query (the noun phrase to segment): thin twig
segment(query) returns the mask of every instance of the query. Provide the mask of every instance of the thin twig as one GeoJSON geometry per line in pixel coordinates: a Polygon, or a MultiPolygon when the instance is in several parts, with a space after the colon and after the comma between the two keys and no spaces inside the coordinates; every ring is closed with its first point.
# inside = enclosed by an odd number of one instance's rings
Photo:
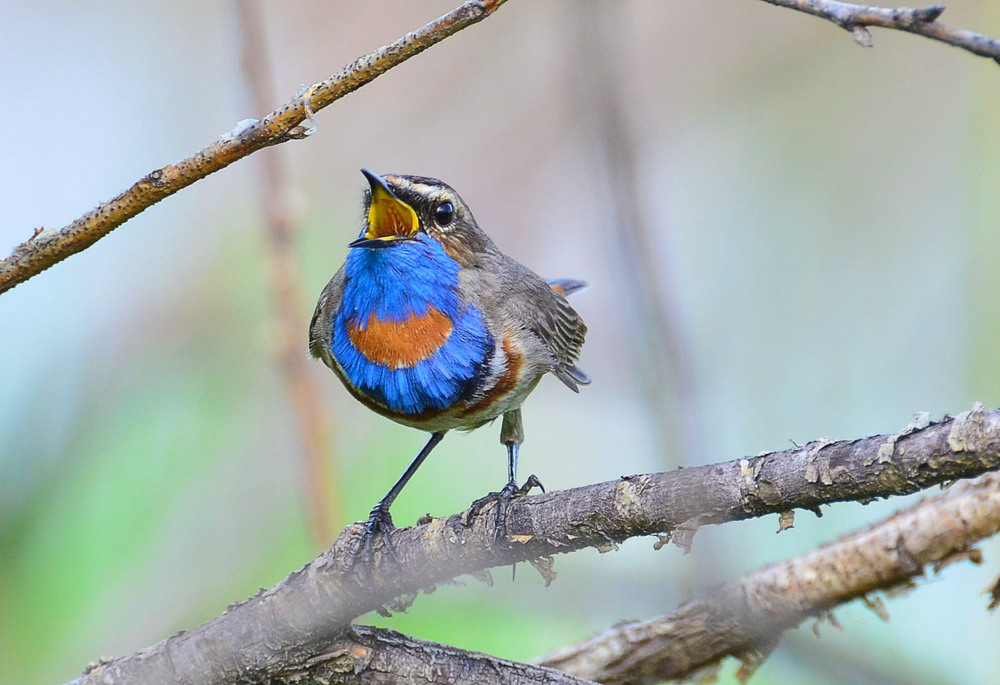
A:
{"type": "Polygon", "coordinates": [[[327,552],[282,582],[194,629],[106,665],[100,679],[83,677],[78,684],[135,682],[199,685],[260,681],[266,665],[297,651],[317,655],[355,618],[376,608],[406,606],[419,592],[456,576],[589,547],[608,548],[627,537],[681,531],[686,545],[698,526],[803,508],[816,510],[820,504],[907,494],[934,485],[1000,468],[1000,410],[976,410],[933,424],[911,426],[900,433],[847,441],[820,441],[787,451],[665,473],[630,477],[571,490],[515,499],[507,512],[511,544],[494,544],[495,508],[468,522],[458,514],[391,533],[392,555],[378,549],[372,567],[357,561],[364,524],[350,525],[327,552]]]}
{"type": "MultiPolygon", "coordinates": [[[[301,348],[300,339],[307,322],[303,309],[302,285],[298,276],[302,271],[295,252],[296,228],[289,199],[291,192],[280,149],[265,150],[260,157],[260,186],[258,191],[268,239],[268,273],[277,331],[277,355],[278,369],[298,425],[302,459],[301,480],[313,542],[320,549],[326,548],[333,536],[333,522],[342,523],[334,498],[337,488],[329,460],[330,422],[322,410],[324,403],[301,348]]],[[[241,0],[237,5],[242,35],[242,55],[243,67],[255,109],[263,111],[274,99],[274,90],[267,50],[260,0],[241,0]]]]}
{"type": "Polygon", "coordinates": [[[944,3],[918,9],[902,7],[896,8],[863,5],[832,0],[762,0],[769,4],[802,12],[828,20],[850,32],[857,43],[864,47],[872,47],[874,41],[867,27],[876,27],[897,30],[916,34],[960,48],[979,56],[990,58],[1000,64],[1000,40],[968,30],[943,24],[937,21],[946,8],[944,3]]]}
{"type": "Polygon", "coordinates": [[[738,581],[709,589],[700,599],[685,603],[666,615],[645,621],[620,624],[593,638],[543,658],[540,663],[601,683],[637,685],[683,678],[730,655],[742,658],[750,656],[750,669],[759,665],[758,644],[774,645],[778,635],[812,617],[823,617],[835,606],[861,598],[877,613],[884,613],[880,598],[869,598],[870,593],[903,585],[924,574],[928,564],[939,566],[955,559],[980,559],[972,545],[1000,531],[1000,474],[994,473],[954,487],[942,495],[926,499],[875,524],[801,556],[762,568],[738,581]]]}
{"type": "Polygon", "coordinates": [[[61,229],[43,231],[15,248],[9,257],[0,262],[0,293],[5,292],[68,257],[89,247],[116,228],[154,204],[201,179],[260,149],[309,135],[313,128],[300,126],[314,113],[363,86],[391,68],[416,55],[453,34],[486,18],[496,11],[507,0],[468,0],[459,7],[388,45],[356,60],[331,77],[312,86],[260,120],[246,120],[201,151],[179,162],[165,166],[148,174],[118,196],[105,202],[61,229]]]}
{"type": "MultiPolygon", "coordinates": [[[[301,126],[312,114],[369,82],[386,71],[451,35],[489,16],[507,0],[468,0],[455,10],[348,65],[335,75],[313,86],[261,120],[246,120],[203,150],[175,164],[167,165],[148,174],[123,193],[104,203],[59,230],[44,230],[31,236],[0,263],[0,295],[71,255],[86,249],[116,228],[154,204],[193,183],[262,148],[309,135],[313,128],[301,126]]],[[[945,8],[941,5],[920,9],[872,7],[828,0],[763,0],[771,4],[819,16],[848,29],[862,45],[871,45],[871,37],[866,27],[875,26],[910,32],[949,44],[1000,62],[1000,41],[978,33],[938,23],[936,19],[945,8]]]]}

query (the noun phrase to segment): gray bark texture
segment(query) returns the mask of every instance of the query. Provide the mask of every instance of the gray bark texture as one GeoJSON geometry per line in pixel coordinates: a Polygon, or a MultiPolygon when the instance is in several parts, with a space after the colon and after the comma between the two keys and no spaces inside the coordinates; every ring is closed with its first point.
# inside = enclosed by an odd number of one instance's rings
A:
{"type": "Polygon", "coordinates": [[[881,617],[887,616],[879,598],[870,598],[868,593],[900,586],[925,573],[926,565],[942,566],[956,559],[981,560],[973,544],[1000,531],[1000,474],[994,473],[955,486],[939,496],[922,501],[879,522],[798,557],[767,566],[735,582],[717,586],[663,616],[647,620],[620,624],[589,640],[560,650],[540,662],[584,678],[615,685],[641,685],[690,676],[693,672],[715,664],[728,654],[744,660],[744,670],[752,670],[784,631],[811,617],[829,616],[826,612],[835,606],[861,597],[881,617]]]}
{"type": "Polygon", "coordinates": [[[590,682],[548,667],[524,664],[409,637],[392,630],[361,626],[346,629],[321,652],[314,654],[300,653],[290,654],[289,661],[270,663],[266,676],[258,680],[269,685],[300,685],[318,683],[325,685],[450,685],[458,683],[476,685],[594,685],[590,682]]]}
{"type": "Polygon", "coordinates": [[[508,512],[509,541],[497,543],[493,538],[496,509],[490,506],[469,522],[466,513],[428,520],[390,534],[395,555],[386,554],[380,546],[370,567],[357,559],[363,524],[349,525],[328,551],[283,581],[200,626],[133,654],[99,666],[73,683],[182,683],[193,685],[266,682],[277,664],[296,663],[327,652],[351,621],[369,611],[408,605],[419,591],[464,574],[523,561],[543,561],[550,556],[587,547],[609,548],[616,542],[638,535],[671,534],[679,545],[689,545],[698,526],[803,508],[815,511],[823,504],[848,500],[870,501],[876,498],[907,494],[938,484],[979,475],[1000,466],[1000,411],[976,409],[938,423],[920,422],[899,433],[846,441],[819,441],[789,450],[665,473],[621,477],[615,481],[513,500],[508,512]]]}

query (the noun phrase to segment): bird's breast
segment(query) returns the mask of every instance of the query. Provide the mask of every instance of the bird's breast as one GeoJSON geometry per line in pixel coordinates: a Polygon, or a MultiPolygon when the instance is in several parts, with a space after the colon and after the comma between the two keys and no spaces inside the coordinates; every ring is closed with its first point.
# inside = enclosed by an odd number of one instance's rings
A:
{"type": "Polygon", "coordinates": [[[330,321],[330,349],[334,369],[352,395],[373,410],[406,425],[431,430],[473,428],[520,404],[545,369],[520,343],[519,328],[481,308],[480,300],[471,293],[458,265],[436,242],[421,239],[395,247],[350,253],[346,264],[342,298],[330,321]]]}
{"type": "Polygon", "coordinates": [[[360,399],[373,408],[396,418],[411,416],[430,415],[454,406],[475,393],[492,356],[495,344],[479,312],[470,304],[454,312],[448,312],[429,305],[399,318],[381,318],[375,313],[341,312],[335,317],[332,333],[332,350],[345,383],[360,399]]]}
{"type": "Polygon", "coordinates": [[[380,319],[372,312],[364,322],[355,317],[346,321],[345,332],[352,346],[368,361],[393,371],[411,368],[420,363],[432,359],[450,338],[455,326],[451,316],[434,307],[428,307],[422,315],[411,312],[405,319],[398,321],[380,319]]]}

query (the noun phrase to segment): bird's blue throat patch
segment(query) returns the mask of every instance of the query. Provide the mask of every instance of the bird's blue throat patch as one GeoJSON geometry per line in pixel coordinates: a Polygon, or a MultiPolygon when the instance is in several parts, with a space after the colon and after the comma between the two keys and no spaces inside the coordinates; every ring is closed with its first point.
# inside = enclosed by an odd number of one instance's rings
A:
{"type": "Polygon", "coordinates": [[[348,254],[345,272],[345,286],[342,301],[331,322],[331,350],[350,385],[379,404],[402,414],[414,414],[449,407],[473,391],[494,348],[494,340],[484,325],[479,310],[461,303],[458,293],[460,267],[436,241],[421,233],[416,239],[392,247],[354,249],[348,254]]]}

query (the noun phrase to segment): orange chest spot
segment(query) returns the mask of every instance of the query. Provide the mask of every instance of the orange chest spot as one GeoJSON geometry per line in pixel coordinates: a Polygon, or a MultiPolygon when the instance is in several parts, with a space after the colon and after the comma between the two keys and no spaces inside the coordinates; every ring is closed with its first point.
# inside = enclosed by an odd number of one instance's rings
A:
{"type": "Polygon", "coordinates": [[[453,324],[448,316],[436,308],[429,308],[423,316],[412,314],[405,320],[397,322],[378,320],[373,313],[362,326],[355,320],[349,321],[346,326],[348,338],[357,350],[370,361],[392,369],[411,367],[433,355],[445,342],[452,332],[453,324]]]}

